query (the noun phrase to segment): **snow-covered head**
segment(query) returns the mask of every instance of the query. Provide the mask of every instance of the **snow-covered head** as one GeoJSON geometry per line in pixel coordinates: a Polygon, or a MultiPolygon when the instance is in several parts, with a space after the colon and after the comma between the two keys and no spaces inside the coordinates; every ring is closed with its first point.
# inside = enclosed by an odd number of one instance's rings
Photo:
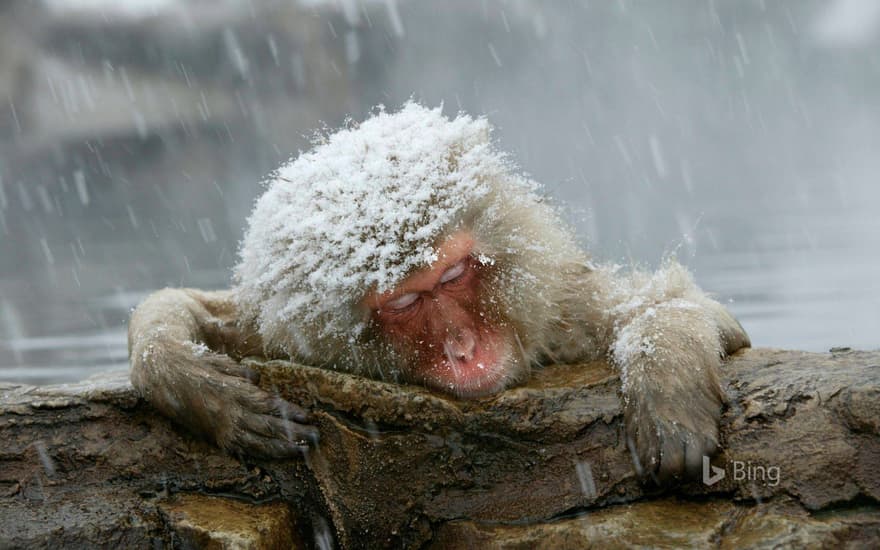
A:
{"type": "Polygon", "coordinates": [[[443,238],[463,226],[474,233],[487,262],[497,256],[539,250],[549,238],[569,250],[568,234],[555,229],[545,231],[544,224],[559,226],[555,214],[535,196],[536,184],[514,172],[505,155],[497,150],[490,139],[491,128],[486,119],[460,115],[451,120],[440,112],[409,101],[395,114],[380,110],[364,122],[339,130],[271,175],[266,192],[257,201],[241,246],[241,260],[235,269],[238,304],[248,320],[255,322],[267,346],[312,363],[351,363],[340,356],[342,349],[354,352],[370,320],[358,303],[369,292],[390,290],[408,275],[431,264],[436,258],[436,247],[443,238]],[[516,212],[516,227],[506,227],[509,212],[516,212]],[[528,227],[533,221],[543,228],[528,227]]]}

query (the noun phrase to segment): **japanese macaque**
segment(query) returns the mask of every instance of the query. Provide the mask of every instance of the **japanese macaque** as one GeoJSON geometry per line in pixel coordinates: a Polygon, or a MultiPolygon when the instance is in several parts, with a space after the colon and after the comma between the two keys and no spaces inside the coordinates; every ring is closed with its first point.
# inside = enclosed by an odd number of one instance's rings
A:
{"type": "Polygon", "coordinates": [[[461,115],[453,119],[412,102],[393,114],[381,110],[362,123],[339,130],[276,172],[253,210],[241,247],[233,290],[212,292],[189,289],[165,289],[149,297],[132,315],[129,338],[133,386],[161,412],[232,452],[278,457],[295,455],[318,436],[305,411],[258,388],[237,360],[249,354],[277,358],[403,383],[415,383],[464,399],[487,397],[526,380],[534,366],[607,359],[619,370],[627,440],[640,475],[664,481],[700,470],[702,455],[712,455],[718,443],[718,424],[724,397],[716,372],[722,357],[750,344],[744,330],[726,310],[698,289],[685,269],[671,261],[654,274],[617,272],[614,267],[594,265],[536,184],[518,172],[492,142],[487,120],[461,115]]]}

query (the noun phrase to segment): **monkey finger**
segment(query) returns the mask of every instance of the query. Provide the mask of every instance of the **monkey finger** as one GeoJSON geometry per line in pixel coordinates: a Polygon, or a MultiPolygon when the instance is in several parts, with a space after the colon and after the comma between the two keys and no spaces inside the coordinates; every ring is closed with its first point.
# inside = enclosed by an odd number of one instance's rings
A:
{"type": "Polygon", "coordinates": [[[254,432],[241,431],[235,438],[228,450],[233,451],[245,456],[250,455],[256,455],[268,458],[289,458],[303,455],[308,451],[309,445],[296,441],[290,441],[281,438],[264,436],[254,432]]]}
{"type": "Polygon", "coordinates": [[[702,463],[703,457],[713,457],[717,452],[719,447],[717,438],[713,436],[707,435],[702,437],[698,436],[689,441],[685,450],[685,475],[689,478],[694,479],[698,479],[702,472],[702,463]]]}
{"type": "MultiPolygon", "coordinates": [[[[271,394],[252,384],[247,383],[242,379],[234,379],[233,384],[236,388],[235,397],[241,407],[253,413],[272,415],[297,422],[306,423],[310,421],[310,414],[303,408],[271,394]]],[[[226,381],[231,382],[231,378],[226,381]]]]}
{"type": "Polygon", "coordinates": [[[275,416],[252,414],[246,414],[239,417],[236,423],[241,429],[255,433],[261,436],[283,439],[290,442],[316,445],[319,440],[319,432],[315,427],[296,423],[275,416]]]}
{"type": "Polygon", "coordinates": [[[310,421],[311,417],[308,411],[299,406],[289,402],[281,398],[277,397],[271,400],[271,404],[272,412],[287,420],[292,420],[296,422],[306,423],[310,421]]]}
{"type": "Polygon", "coordinates": [[[717,439],[712,435],[696,433],[679,425],[671,425],[667,424],[659,429],[661,441],[661,457],[657,472],[657,478],[663,484],[680,479],[698,479],[702,470],[702,462],[703,456],[712,457],[718,449],[717,439]]]}
{"type": "Polygon", "coordinates": [[[684,468],[686,443],[684,439],[688,434],[681,427],[653,417],[653,415],[641,414],[638,422],[631,418],[627,430],[627,443],[631,452],[637,474],[645,481],[650,480],[659,486],[667,485],[679,478],[684,468]]]}
{"type": "Polygon", "coordinates": [[[672,431],[661,429],[661,450],[659,466],[656,473],[657,478],[662,486],[680,479],[684,469],[687,443],[682,438],[683,434],[672,431]]]}
{"type": "Polygon", "coordinates": [[[254,384],[259,382],[260,376],[258,372],[241,364],[236,362],[227,356],[219,354],[214,354],[209,359],[208,363],[214,370],[227,375],[245,379],[254,384]]]}

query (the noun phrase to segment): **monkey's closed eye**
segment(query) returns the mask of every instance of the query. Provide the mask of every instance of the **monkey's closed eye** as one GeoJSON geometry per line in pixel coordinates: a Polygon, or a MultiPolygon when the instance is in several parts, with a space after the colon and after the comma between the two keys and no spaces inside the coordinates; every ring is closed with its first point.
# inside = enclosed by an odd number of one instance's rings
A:
{"type": "Polygon", "coordinates": [[[467,263],[466,259],[463,259],[447,270],[443,273],[440,279],[441,284],[453,283],[460,279],[464,274],[467,267],[467,263]]]}
{"type": "Polygon", "coordinates": [[[385,306],[388,310],[394,313],[400,313],[406,311],[415,305],[421,296],[417,293],[408,293],[386,303],[385,306]]]}

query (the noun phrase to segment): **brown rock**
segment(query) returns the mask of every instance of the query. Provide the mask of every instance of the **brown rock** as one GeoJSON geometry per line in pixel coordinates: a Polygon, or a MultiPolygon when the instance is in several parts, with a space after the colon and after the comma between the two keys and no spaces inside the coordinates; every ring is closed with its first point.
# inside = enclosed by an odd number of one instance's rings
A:
{"type": "Polygon", "coordinates": [[[709,486],[696,479],[667,492],[678,497],[656,500],[659,490],[639,484],[623,441],[616,376],[604,365],[554,366],[537,372],[530,384],[480,401],[455,401],[420,388],[389,384],[283,362],[251,364],[263,372],[263,385],[312,408],[322,435],[321,444],[303,460],[273,463],[241,462],[174,428],[135,396],[124,372],[75,385],[35,388],[0,383],[0,547],[165,547],[188,539],[203,547],[221,532],[230,545],[248,524],[252,540],[334,539],[344,547],[455,547],[457,540],[490,547],[568,547],[629,545],[738,546],[875,546],[880,543],[880,353],[845,351],[823,354],[751,349],[732,358],[722,369],[731,403],[722,420],[723,451],[710,464],[725,471],[724,478],[709,486]],[[216,502],[210,495],[236,498],[216,502]]]}
{"type": "Polygon", "coordinates": [[[720,500],[698,502],[674,499],[661,499],[617,506],[582,513],[576,517],[531,525],[484,525],[471,521],[453,521],[441,526],[428,548],[448,550],[479,548],[484,549],[545,549],[549,550],[597,548],[719,548],[723,549],[758,548],[818,548],[835,547],[868,548],[880,538],[880,516],[875,508],[860,508],[814,516],[785,498],[777,502],[747,505],[720,500]]]}
{"type": "Polygon", "coordinates": [[[160,505],[160,509],[183,546],[193,548],[236,550],[290,550],[303,547],[300,543],[294,544],[293,517],[284,503],[278,502],[262,505],[257,505],[225,498],[189,494],[180,496],[160,505]]]}
{"type": "MultiPolygon", "coordinates": [[[[264,386],[278,389],[286,398],[313,406],[322,435],[321,446],[307,462],[343,543],[354,545],[369,533],[373,543],[391,545],[421,543],[429,526],[460,518],[489,523],[546,521],[574,511],[636,500],[657,493],[656,488],[641,485],[635,477],[623,438],[616,376],[603,364],[554,366],[538,371],[528,385],[477,401],[457,401],[423,389],[360,379],[339,373],[280,362],[250,364],[262,372],[264,386]]],[[[876,420],[880,415],[880,400],[873,398],[880,387],[880,354],[864,352],[817,354],[771,350],[746,350],[724,365],[723,372],[731,404],[723,419],[723,451],[711,464],[725,469],[725,478],[709,486],[696,479],[678,488],[678,493],[695,496],[718,495],[738,501],[757,501],[792,495],[805,510],[820,510],[839,503],[880,500],[880,439],[876,420]]]]}

